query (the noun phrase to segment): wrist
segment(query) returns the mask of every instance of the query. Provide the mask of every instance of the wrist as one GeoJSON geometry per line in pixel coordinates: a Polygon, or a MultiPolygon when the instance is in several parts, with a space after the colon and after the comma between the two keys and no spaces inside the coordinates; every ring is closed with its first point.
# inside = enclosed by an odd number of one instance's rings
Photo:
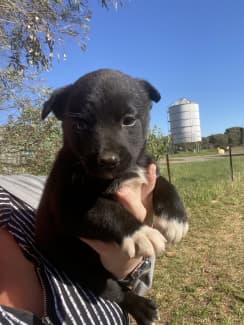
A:
{"type": "Polygon", "coordinates": [[[102,263],[104,267],[118,279],[122,279],[127,277],[130,273],[134,271],[137,266],[142,263],[142,258],[130,259],[129,260],[127,256],[125,257],[121,255],[120,254],[119,259],[115,258],[112,262],[111,258],[100,254],[100,258],[102,263]]]}
{"type": "Polygon", "coordinates": [[[125,277],[120,279],[119,282],[129,288],[133,288],[133,287],[138,280],[140,278],[151,269],[152,263],[150,256],[145,258],[143,258],[131,272],[125,277]]]}

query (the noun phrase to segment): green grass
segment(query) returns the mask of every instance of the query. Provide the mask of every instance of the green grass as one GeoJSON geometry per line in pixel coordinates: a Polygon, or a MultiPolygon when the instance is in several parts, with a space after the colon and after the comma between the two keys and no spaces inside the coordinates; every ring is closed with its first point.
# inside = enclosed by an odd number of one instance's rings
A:
{"type": "Polygon", "coordinates": [[[230,178],[228,160],[223,158],[209,161],[179,164],[172,164],[172,178],[183,198],[190,218],[190,230],[183,242],[174,247],[168,247],[166,254],[157,259],[153,288],[149,294],[156,299],[160,307],[161,315],[161,321],[157,324],[178,325],[196,325],[200,324],[227,325],[244,324],[244,209],[244,157],[235,157],[233,161],[234,167],[234,183],[230,178]]]}
{"type": "MultiPolygon", "coordinates": [[[[229,159],[227,158],[221,158],[208,161],[173,164],[170,165],[172,182],[176,185],[182,196],[187,207],[199,206],[199,204],[204,204],[212,200],[214,200],[225,191],[226,186],[231,183],[231,179],[229,159]]],[[[233,162],[234,178],[239,180],[240,174],[244,174],[244,157],[233,157],[233,162]]],[[[167,176],[166,168],[164,164],[162,168],[164,176],[167,176]]]]}

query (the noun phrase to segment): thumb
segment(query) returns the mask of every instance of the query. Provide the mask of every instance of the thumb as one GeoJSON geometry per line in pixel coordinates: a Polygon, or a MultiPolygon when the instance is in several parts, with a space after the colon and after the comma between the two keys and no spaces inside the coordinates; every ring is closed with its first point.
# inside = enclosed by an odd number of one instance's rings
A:
{"type": "Polygon", "coordinates": [[[146,215],[146,210],[141,201],[141,187],[130,189],[132,188],[124,186],[116,192],[116,195],[121,204],[137,219],[142,222],[145,219],[146,215]]]}

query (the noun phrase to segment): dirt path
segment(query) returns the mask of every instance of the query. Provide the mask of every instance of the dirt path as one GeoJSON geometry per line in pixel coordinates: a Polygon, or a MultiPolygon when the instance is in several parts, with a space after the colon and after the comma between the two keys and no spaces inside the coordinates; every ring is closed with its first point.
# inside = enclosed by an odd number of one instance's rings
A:
{"type": "MultiPolygon", "coordinates": [[[[199,161],[206,161],[215,159],[228,158],[229,158],[229,154],[222,154],[224,155],[218,154],[213,154],[215,155],[211,155],[193,156],[184,157],[170,156],[170,163],[181,163],[199,161]]],[[[231,155],[233,156],[231,157],[237,157],[244,156],[244,153],[236,153],[231,155]]]]}

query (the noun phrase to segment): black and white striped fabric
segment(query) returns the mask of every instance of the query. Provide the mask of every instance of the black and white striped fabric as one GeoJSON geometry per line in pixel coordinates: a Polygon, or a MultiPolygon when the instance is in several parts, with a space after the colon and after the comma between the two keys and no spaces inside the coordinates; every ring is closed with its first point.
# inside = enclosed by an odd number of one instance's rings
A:
{"type": "Polygon", "coordinates": [[[27,204],[0,187],[0,227],[6,228],[14,237],[28,259],[32,260],[35,266],[43,288],[44,295],[45,313],[41,320],[31,313],[4,306],[0,306],[0,325],[14,325],[18,324],[23,325],[31,324],[40,325],[44,324],[55,325],[77,325],[81,324],[88,325],[120,325],[129,324],[128,316],[120,308],[117,304],[106,301],[101,298],[95,296],[92,292],[83,290],[79,285],[75,284],[63,273],[57,271],[45,258],[38,250],[35,245],[34,236],[34,222],[35,210],[27,204]]]}

